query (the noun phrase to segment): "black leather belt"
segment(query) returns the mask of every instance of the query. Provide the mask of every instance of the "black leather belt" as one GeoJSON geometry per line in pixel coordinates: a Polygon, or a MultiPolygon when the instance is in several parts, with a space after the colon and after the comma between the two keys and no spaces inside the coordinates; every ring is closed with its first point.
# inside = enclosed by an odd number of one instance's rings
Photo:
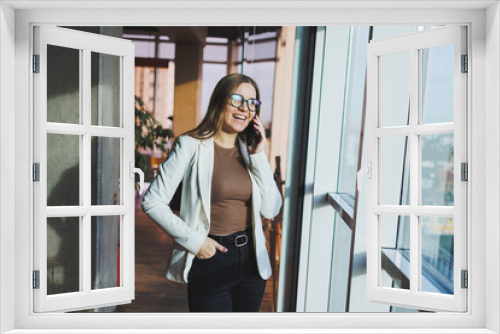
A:
{"type": "Polygon", "coordinates": [[[220,236],[209,234],[209,237],[215,240],[221,244],[224,245],[229,246],[227,245],[233,244],[237,247],[242,247],[248,244],[248,243],[251,239],[253,233],[251,229],[249,229],[245,231],[236,232],[230,235],[224,236],[220,236]]]}
{"type": "Polygon", "coordinates": [[[240,235],[234,238],[234,243],[236,247],[241,247],[247,244],[248,242],[248,236],[245,234],[241,235],[240,235]]]}

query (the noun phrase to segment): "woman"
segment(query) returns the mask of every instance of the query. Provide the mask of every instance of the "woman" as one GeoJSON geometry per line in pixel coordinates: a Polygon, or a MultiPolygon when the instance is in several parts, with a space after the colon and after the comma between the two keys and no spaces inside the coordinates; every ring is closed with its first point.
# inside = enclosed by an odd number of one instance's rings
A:
{"type": "Polygon", "coordinates": [[[258,87],[254,80],[242,74],[231,74],[221,79],[213,91],[206,115],[200,125],[177,138],[167,160],[162,163],[160,172],[144,196],[142,208],[148,216],[173,238],[174,245],[166,276],[170,280],[188,284],[188,299],[190,311],[199,312],[205,311],[220,312],[232,311],[241,312],[255,312],[259,311],[267,280],[272,273],[260,216],[269,219],[274,218],[280,210],[282,200],[265,153],[266,139],[264,127],[259,117],[260,95],[258,87]],[[179,217],[173,214],[169,204],[181,180],[183,184],[179,217]],[[245,129],[249,126],[259,133],[249,145],[245,129]]]}

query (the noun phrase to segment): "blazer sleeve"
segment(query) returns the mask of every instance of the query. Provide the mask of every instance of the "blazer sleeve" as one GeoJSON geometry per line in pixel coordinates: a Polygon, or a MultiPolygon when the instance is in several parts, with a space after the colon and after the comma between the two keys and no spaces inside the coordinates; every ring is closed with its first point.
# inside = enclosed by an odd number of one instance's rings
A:
{"type": "Polygon", "coordinates": [[[206,237],[201,231],[196,231],[186,224],[186,222],[173,213],[169,205],[178,187],[186,172],[191,159],[194,153],[193,145],[189,143],[187,138],[181,136],[176,139],[174,147],[166,159],[161,165],[159,173],[151,184],[143,199],[141,206],[144,212],[177,243],[192,253],[197,254],[206,237]]]}
{"type": "Polygon", "coordinates": [[[251,170],[255,177],[261,193],[261,213],[264,218],[271,219],[277,216],[280,210],[282,203],[282,198],[275,182],[267,156],[264,150],[250,155],[251,166],[251,170]]]}

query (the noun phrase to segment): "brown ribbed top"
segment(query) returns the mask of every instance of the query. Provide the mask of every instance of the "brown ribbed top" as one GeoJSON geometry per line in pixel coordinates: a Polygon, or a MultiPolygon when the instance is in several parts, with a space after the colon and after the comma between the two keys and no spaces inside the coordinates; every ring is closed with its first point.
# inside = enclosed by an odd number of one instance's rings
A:
{"type": "Polygon", "coordinates": [[[214,142],[214,166],[212,178],[210,230],[209,234],[218,235],[228,235],[238,231],[244,230],[251,225],[251,201],[252,187],[250,177],[240,154],[238,147],[228,149],[220,146],[214,142]]]}

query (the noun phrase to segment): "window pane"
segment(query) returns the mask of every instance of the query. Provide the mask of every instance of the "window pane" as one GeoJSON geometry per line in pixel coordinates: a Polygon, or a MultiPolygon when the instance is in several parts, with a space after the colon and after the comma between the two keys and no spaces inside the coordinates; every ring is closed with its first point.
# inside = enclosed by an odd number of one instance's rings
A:
{"type": "Polygon", "coordinates": [[[202,93],[202,112],[203,118],[206,113],[211,95],[217,83],[221,78],[227,74],[227,66],[224,64],[202,64],[203,68],[202,93]]]}
{"type": "Polygon", "coordinates": [[[225,45],[206,45],[205,47],[204,45],[203,56],[203,60],[206,61],[213,61],[226,62],[227,60],[227,46],[225,45]]]}
{"type": "Polygon", "coordinates": [[[155,118],[162,124],[164,128],[168,128],[172,129],[174,123],[167,117],[173,116],[174,91],[175,89],[174,76],[175,78],[174,62],[169,62],[169,68],[157,68],[156,73],[155,110],[155,118]]]}
{"type": "Polygon", "coordinates": [[[275,58],[276,56],[276,41],[271,41],[259,43],[255,43],[252,41],[246,43],[245,48],[245,58],[252,61],[255,60],[275,58]]]}
{"type": "Polygon", "coordinates": [[[385,55],[380,57],[380,106],[381,118],[380,116],[381,127],[404,126],[408,124],[410,73],[410,56],[409,52],[396,53],[398,54],[385,55]]]}
{"type": "Polygon", "coordinates": [[[48,295],[80,291],[80,217],[58,217],[56,218],[47,218],[47,293],[48,295]]]}
{"type": "MultiPolygon", "coordinates": [[[[407,175],[409,175],[410,164],[404,161],[409,159],[409,154],[407,154],[408,140],[408,136],[401,136],[399,137],[386,137],[380,138],[380,184],[382,185],[380,188],[381,199],[380,204],[385,205],[402,205],[402,200],[403,172],[407,175]],[[409,170],[404,170],[403,166],[408,169],[409,170]]],[[[404,185],[409,194],[409,184],[408,178],[404,185]]]]}
{"type": "Polygon", "coordinates": [[[251,27],[249,31],[246,32],[245,37],[249,39],[250,41],[277,37],[277,31],[270,31],[254,34],[255,30],[256,27],[251,27]]]}
{"type": "Polygon", "coordinates": [[[352,232],[344,220],[336,213],[336,218],[333,246],[332,270],[330,287],[329,304],[328,312],[346,312],[346,302],[349,277],[350,253],[352,232]]]}
{"type": "Polygon", "coordinates": [[[121,139],[117,138],[97,137],[92,137],[92,149],[91,178],[92,180],[91,205],[121,205],[120,182],[121,139]]]}
{"type": "Polygon", "coordinates": [[[120,105],[121,89],[120,84],[121,80],[120,57],[106,54],[91,52],[91,79],[92,87],[91,92],[92,120],[91,125],[120,127],[120,105]]]}
{"type": "Polygon", "coordinates": [[[421,151],[422,161],[421,172],[422,178],[421,201],[422,205],[454,206],[454,146],[453,142],[454,138],[454,134],[435,134],[433,135],[421,135],[421,151]]]}
{"type": "Polygon", "coordinates": [[[120,286],[120,270],[121,266],[120,251],[120,216],[95,216],[91,218],[91,245],[92,289],[100,289],[120,286]]]}
{"type": "Polygon", "coordinates": [[[47,206],[76,206],[80,205],[80,152],[79,154],[80,141],[79,136],[55,134],[47,134],[47,206]]]}
{"type": "Polygon", "coordinates": [[[80,106],[80,50],[50,45],[47,45],[47,122],[79,124],[80,120],[79,112],[80,106]]]}
{"type": "Polygon", "coordinates": [[[206,37],[205,41],[208,43],[226,43],[228,42],[228,38],[218,37],[206,37]]]}
{"type": "Polygon", "coordinates": [[[339,167],[338,192],[349,194],[354,197],[356,189],[356,176],[358,169],[359,150],[360,150],[361,127],[363,112],[363,103],[365,91],[366,65],[366,50],[368,41],[369,27],[351,27],[351,44],[348,68],[348,79],[345,98],[345,105],[339,167]]]}
{"type": "Polygon", "coordinates": [[[422,291],[449,294],[454,294],[454,278],[453,274],[454,270],[454,226],[452,217],[421,217],[422,263],[422,291]]]}
{"type": "Polygon", "coordinates": [[[257,82],[260,92],[260,99],[262,102],[260,109],[260,117],[266,129],[269,129],[272,121],[273,105],[274,92],[275,74],[276,62],[260,62],[258,63],[244,64],[243,74],[250,76],[257,82]]]}
{"type": "Polygon", "coordinates": [[[379,285],[383,287],[406,289],[410,289],[410,245],[409,241],[410,229],[410,216],[381,215],[380,220],[381,250],[381,262],[380,267],[381,275],[379,285]],[[403,243],[397,243],[398,235],[405,235],[403,243]]]}
{"type": "Polygon", "coordinates": [[[154,58],[155,56],[155,42],[153,41],[140,41],[134,40],[133,42],[135,46],[135,57],[142,58],[154,58]]]}
{"type": "Polygon", "coordinates": [[[150,112],[154,112],[155,108],[155,67],[148,67],[136,66],[135,69],[135,95],[137,96],[144,102],[146,110],[150,112]]]}
{"type": "Polygon", "coordinates": [[[421,118],[423,124],[449,122],[454,121],[454,60],[454,45],[446,45],[437,47],[421,50],[421,67],[422,71],[421,76],[421,118]]]}
{"type": "Polygon", "coordinates": [[[167,59],[175,59],[175,44],[173,43],[159,43],[158,48],[159,46],[158,53],[158,58],[167,59]]]}

